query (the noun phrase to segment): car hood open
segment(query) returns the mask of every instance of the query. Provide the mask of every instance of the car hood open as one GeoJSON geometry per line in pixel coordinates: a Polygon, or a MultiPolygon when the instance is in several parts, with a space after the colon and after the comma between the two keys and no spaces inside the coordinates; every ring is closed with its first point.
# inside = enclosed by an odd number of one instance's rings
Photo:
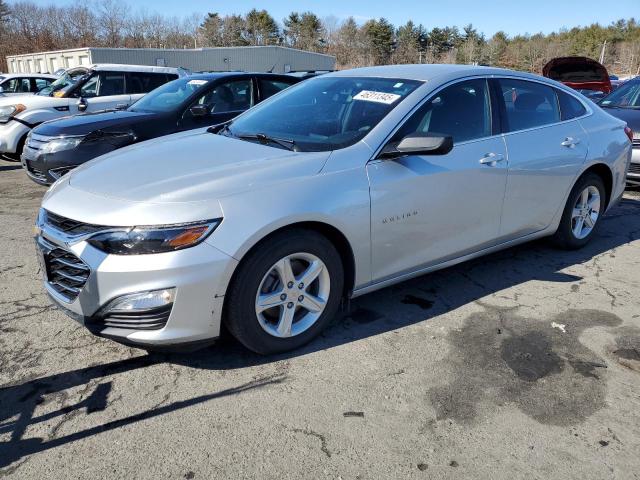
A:
{"type": "Polygon", "coordinates": [[[598,90],[603,91],[607,93],[611,91],[611,82],[606,68],[598,62],[592,59],[585,57],[562,57],[552,59],[543,68],[543,76],[563,83],[575,89],[598,90]]]}
{"type": "Polygon", "coordinates": [[[215,218],[215,208],[220,198],[254,188],[261,188],[284,183],[292,179],[317,174],[321,169],[331,152],[296,152],[226,137],[200,130],[176,134],[137,144],[115,151],[84,164],[51,188],[43,200],[43,207],[61,215],[78,220],[110,225],[134,224],[148,224],[200,220],[207,217],[215,218]]]}

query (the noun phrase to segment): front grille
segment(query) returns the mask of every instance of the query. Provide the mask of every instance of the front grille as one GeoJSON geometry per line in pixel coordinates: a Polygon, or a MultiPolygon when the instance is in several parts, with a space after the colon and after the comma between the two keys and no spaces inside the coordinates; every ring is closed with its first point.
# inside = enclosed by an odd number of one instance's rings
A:
{"type": "Polygon", "coordinates": [[[111,227],[89,224],[64,217],[45,210],[44,220],[45,224],[60,232],[70,235],[82,235],[91,234],[103,230],[111,228],[111,227]]]}
{"type": "Polygon", "coordinates": [[[167,322],[171,312],[172,304],[144,312],[124,312],[112,313],[97,319],[92,323],[106,327],[120,328],[138,330],[155,330],[163,328],[167,322]]]}
{"type": "Polygon", "coordinates": [[[37,179],[42,181],[46,181],[47,179],[45,172],[33,166],[30,161],[27,160],[26,163],[27,169],[30,174],[37,179]]]}
{"type": "Polygon", "coordinates": [[[631,163],[629,167],[629,173],[636,174],[640,174],[640,164],[636,163],[631,163]]]}
{"type": "Polygon", "coordinates": [[[39,241],[46,246],[47,250],[43,251],[44,261],[44,265],[46,269],[46,278],[48,283],[54,290],[68,301],[71,302],[77,297],[84,286],[90,274],[90,267],[79,258],[72,253],[49,242],[41,237],[39,241]]]}

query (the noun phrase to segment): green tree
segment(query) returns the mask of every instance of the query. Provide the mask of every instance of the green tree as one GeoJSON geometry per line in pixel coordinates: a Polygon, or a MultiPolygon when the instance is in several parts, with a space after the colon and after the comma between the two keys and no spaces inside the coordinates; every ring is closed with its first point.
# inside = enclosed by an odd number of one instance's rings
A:
{"type": "Polygon", "coordinates": [[[254,8],[246,16],[246,36],[249,44],[254,45],[273,45],[279,43],[280,37],[280,30],[274,18],[265,10],[258,10],[254,8]]]}
{"type": "Polygon", "coordinates": [[[392,53],[394,45],[394,28],[386,19],[382,18],[378,20],[369,20],[363,25],[362,30],[364,37],[367,56],[367,63],[375,65],[382,65],[390,63],[392,53]]]}

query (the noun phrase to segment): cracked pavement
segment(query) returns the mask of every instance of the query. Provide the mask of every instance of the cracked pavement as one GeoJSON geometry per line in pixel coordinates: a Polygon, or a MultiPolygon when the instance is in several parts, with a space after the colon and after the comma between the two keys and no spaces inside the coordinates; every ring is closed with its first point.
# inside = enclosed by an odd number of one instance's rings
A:
{"type": "Polygon", "coordinates": [[[0,161],[0,470],[0,478],[155,478],[170,479],[247,478],[316,478],[369,479],[392,478],[545,478],[621,479],[640,478],[640,212],[640,191],[628,191],[622,204],[605,217],[598,235],[583,251],[557,251],[543,241],[524,245],[397,285],[353,301],[352,308],[311,345],[290,354],[266,358],[251,354],[229,339],[193,354],[150,354],[94,337],[52,306],[42,288],[32,241],[32,226],[44,189],[30,182],[16,163],[0,161]]]}

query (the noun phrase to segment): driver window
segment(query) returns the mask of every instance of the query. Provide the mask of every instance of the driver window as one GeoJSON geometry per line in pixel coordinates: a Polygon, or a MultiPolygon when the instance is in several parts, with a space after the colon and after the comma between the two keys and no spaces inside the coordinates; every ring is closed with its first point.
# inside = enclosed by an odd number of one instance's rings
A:
{"type": "Polygon", "coordinates": [[[452,136],[455,143],[491,136],[491,115],[489,90],[486,79],[474,79],[460,82],[445,88],[430,99],[413,114],[393,137],[391,141],[396,142],[408,135],[414,133],[436,133],[452,136]]]}
{"type": "Polygon", "coordinates": [[[97,96],[98,80],[98,74],[94,73],[83,85],[80,90],[80,97],[93,97],[97,96]]]}
{"type": "Polygon", "coordinates": [[[195,101],[193,105],[205,105],[210,115],[211,114],[234,112],[243,111],[249,109],[253,104],[253,92],[251,79],[246,79],[218,84],[214,89],[209,91],[195,101]]]}

